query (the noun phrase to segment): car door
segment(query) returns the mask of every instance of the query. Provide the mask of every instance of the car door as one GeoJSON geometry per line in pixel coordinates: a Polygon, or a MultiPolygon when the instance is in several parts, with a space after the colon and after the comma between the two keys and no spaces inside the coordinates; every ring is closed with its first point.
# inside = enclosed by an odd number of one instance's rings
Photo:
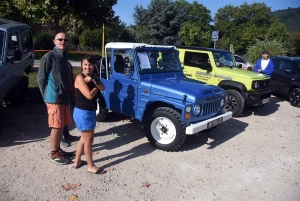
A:
{"type": "Polygon", "coordinates": [[[280,63],[279,70],[272,74],[272,80],[273,78],[276,82],[276,87],[278,91],[286,95],[288,94],[289,90],[289,86],[291,85],[292,77],[291,70],[292,72],[292,62],[287,60],[282,60],[280,63]]]}
{"type": "Polygon", "coordinates": [[[270,89],[273,91],[279,91],[278,84],[279,86],[279,82],[278,78],[279,80],[278,74],[280,74],[280,66],[282,65],[282,61],[278,59],[272,59],[274,66],[274,70],[271,76],[270,83],[270,89]]]}
{"type": "Polygon", "coordinates": [[[106,91],[109,93],[109,97],[110,109],[113,111],[124,114],[131,117],[135,117],[136,113],[137,105],[137,83],[138,78],[134,72],[132,75],[126,75],[124,72],[125,68],[129,67],[124,61],[123,57],[120,55],[115,55],[114,58],[115,58],[113,64],[112,75],[110,78],[111,87],[108,89],[111,91],[106,91]]]}
{"type": "Polygon", "coordinates": [[[212,75],[213,70],[211,66],[211,60],[213,60],[214,59],[210,59],[208,54],[204,52],[200,52],[184,51],[183,67],[183,71],[185,75],[189,78],[208,83],[213,84],[214,84],[214,79],[212,75]]]}
{"type": "Polygon", "coordinates": [[[1,83],[0,81],[1,87],[1,98],[2,98],[8,94],[17,84],[20,79],[17,77],[21,76],[18,74],[18,70],[22,64],[20,61],[14,61],[13,56],[14,58],[14,52],[20,48],[20,44],[19,35],[17,31],[9,33],[8,32],[8,37],[5,41],[4,50],[4,54],[5,58],[3,60],[4,62],[2,66],[1,64],[0,76],[1,74],[1,83]]]}

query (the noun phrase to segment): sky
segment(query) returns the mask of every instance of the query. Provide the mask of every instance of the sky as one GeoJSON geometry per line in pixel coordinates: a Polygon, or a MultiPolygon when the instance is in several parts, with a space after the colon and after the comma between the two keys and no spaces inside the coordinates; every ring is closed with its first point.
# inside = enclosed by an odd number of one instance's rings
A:
{"type": "MultiPolygon", "coordinates": [[[[211,14],[212,18],[213,18],[219,8],[221,8],[227,5],[239,6],[243,4],[245,2],[249,4],[258,3],[263,3],[263,2],[269,7],[271,7],[271,11],[286,9],[289,7],[293,8],[297,8],[300,7],[300,0],[266,0],[264,1],[252,0],[201,0],[186,0],[191,3],[195,1],[196,1],[200,4],[202,4],[211,11],[211,14]]],[[[113,5],[113,9],[115,12],[115,16],[120,16],[120,20],[124,22],[129,26],[130,24],[134,24],[132,15],[133,17],[134,7],[137,5],[141,5],[145,8],[147,9],[148,5],[150,4],[151,0],[117,0],[118,2],[114,7],[113,5]]]]}

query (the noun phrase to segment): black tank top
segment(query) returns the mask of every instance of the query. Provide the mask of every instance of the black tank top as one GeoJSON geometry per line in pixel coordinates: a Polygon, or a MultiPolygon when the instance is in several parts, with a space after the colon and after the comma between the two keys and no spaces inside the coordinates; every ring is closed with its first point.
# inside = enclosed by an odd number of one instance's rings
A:
{"type": "MultiPolygon", "coordinates": [[[[97,109],[97,96],[96,96],[91,100],[87,99],[80,91],[78,88],[75,88],[76,103],[75,106],[76,107],[83,110],[88,110],[92,111],[97,109]]],[[[91,82],[87,83],[87,84],[90,90],[92,90],[95,86],[95,84],[91,82]]],[[[86,77],[85,75],[81,73],[84,79],[86,77]]]]}

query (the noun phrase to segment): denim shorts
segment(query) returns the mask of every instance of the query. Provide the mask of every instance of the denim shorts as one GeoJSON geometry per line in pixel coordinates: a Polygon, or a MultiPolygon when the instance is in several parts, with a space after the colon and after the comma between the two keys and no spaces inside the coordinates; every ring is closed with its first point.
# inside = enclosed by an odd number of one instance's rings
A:
{"type": "Polygon", "coordinates": [[[75,107],[73,113],[73,118],[75,123],[77,127],[80,131],[93,130],[95,129],[96,125],[96,111],[83,110],[75,107]]]}

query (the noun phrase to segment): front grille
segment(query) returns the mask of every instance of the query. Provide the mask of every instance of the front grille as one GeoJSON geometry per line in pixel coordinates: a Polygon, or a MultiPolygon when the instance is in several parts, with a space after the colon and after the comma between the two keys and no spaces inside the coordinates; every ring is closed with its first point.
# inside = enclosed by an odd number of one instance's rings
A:
{"type": "Polygon", "coordinates": [[[252,89],[255,90],[259,90],[269,88],[270,81],[269,79],[267,80],[257,80],[252,82],[252,89]]]}
{"type": "Polygon", "coordinates": [[[217,99],[216,100],[204,103],[203,106],[203,111],[202,115],[204,116],[212,114],[218,112],[218,111],[220,108],[220,101],[221,100],[217,99]]]}

